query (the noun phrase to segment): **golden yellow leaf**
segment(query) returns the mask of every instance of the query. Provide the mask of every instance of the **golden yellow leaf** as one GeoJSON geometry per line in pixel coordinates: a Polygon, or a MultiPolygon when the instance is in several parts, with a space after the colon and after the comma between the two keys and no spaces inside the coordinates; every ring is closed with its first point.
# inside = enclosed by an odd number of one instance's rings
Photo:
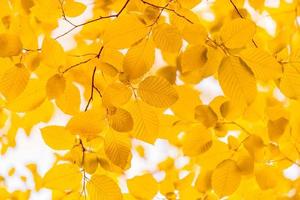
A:
{"type": "Polygon", "coordinates": [[[131,131],[131,135],[136,138],[149,143],[153,144],[158,136],[159,122],[157,115],[153,109],[151,107],[140,101],[136,101],[131,104],[128,110],[129,110],[132,115],[134,124],[133,130],[131,131]]]}
{"type": "Polygon", "coordinates": [[[203,67],[206,61],[207,61],[207,57],[206,56],[207,50],[204,46],[200,45],[194,45],[196,46],[192,46],[188,47],[186,51],[185,50],[181,56],[181,63],[180,61],[181,67],[181,72],[183,73],[195,70],[203,67]]]}
{"type": "Polygon", "coordinates": [[[97,154],[92,152],[89,152],[85,151],[84,154],[83,166],[86,172],[90,174],[92,174],[97,170],[98,166],[98,161],[97,154]]]}
{"type": "Polygon", "coordinates": [[[106,29],[104,34],[103,37],[104,44],[106,47],[122,49],[120,48],[127,48],[146,36],[148,32],[148,27],[137,17],[133,14],[126,14],[128,15],[123,15],[119,17],[111,23],[109,25],[106,29]]]}
{"type": "Polygon", "coordinates": [[[48,98],[50,99],[58,97],[64,93],[66,86],[66,81],[64,77],[58,74],[56,74],[54,75],[48,79],[46,87],[46,90],[48,98]]]}
{"type": "Polygon", "coordinates": [[[109,85],[108,85],[104,91],[103,96],[103,100],[105,104],[116,106],[121,106],[127,103],[130,99],[132,95],[132,90],[127,86],[121,83],[113,83],[109,85]]]}
{"type": "Polygon", "coordinates": [[[275,166],[264,166],[261,168],[256,170],[255,173],[255,177],[258,184],[261,189],[264,190],[270,189],[276,187],[278,180],[278,174],[277,170],[275,166]]]}
{"type": "Polygon", "coordinates": [[[128,164],[129,162],[130,164],[131,154],[131,143],[130,139],[126,133],[118,133],[112,130],[106,133],[105,140],[105,152],[110,161],[114,164],[123,169],[125,169],[128,164]]]}
{"type": "Polygon", "coordinates": [[[218,76],[220,84],[226,96],[227,96],[234,102],[235,106],[244,106],[245,104],[249,104],[253,102],[256,96],[257,91],[256,88],[256,81],[252,72],[239,58],[235,57],[227,57],[223,59],[223,60],[218,72],[218,76]]]}
{"type": "Polygon", "coordinates": [[[291,65],[285,65],[284,69],[283,76],[280,81],[280,88],[282,92],[283,93],[288,97],[294,99],[299,99],[300,97],[300,81],[299,83],[300,77],[300,71],[295,67],[291,65]]]}
{"type": "Polygon", "coordinates": [[[233,160],[225,160],[219,164],[213,172],[211,178],[211,182],[213,190],[221,197],[230,195],[235,192],[238,188],[240,184],[241,179],[241,175],[239,170],[236,164],[233,160]]]}
{"type": "Polygon", "coordinates": [[[182,35],[185,40],[190,44],[200,45],[204,43],[207,38],[207,32],[204,26],[200,24],[186,24],[182,32],[182,35]]]}
{"type": "Polygon", "coordinates": [[[110,107],[112,108],[108,108],[108,120],[110,127],[117,131],[122,132],[127,132],[133,129],[133,119],[130,113],[127,111],[121,108],[110,107]]]}
{"type": "Polygon", "coordinates": [[[138,93],[142,100],[149,104],[150,105],[157,107],[166,107],[170,106],[175,103],[178,99],[178,95],[177,91],[173,87],[167,80],[161,77],[153,76],[149,76],[140,83],[138,89],[138,93]]]}
{"type": "Polygon", "coordinates": [[[25,89],[18,97],[11,101],[7,104],[8,109],[15,112],[26,112],[32,110],[36,108],[43,103],[46,97],[45,86],[45,82],[42,80],[35,79],[31,79],[28,83],[25,89]]]}
{"type": "Polygon", "coordinates": [[[164,24],[159,25],[154,29],[153,34],[153,40],[156,46],[157,47],[163,51],[173,53],[178,53],[181,48],[182,44],[182,38],[179,31],[175,26],[164,23],[164,24]]]}
{"type": "Polygon", "coordinates": [[[188,156],[196,156],[205,152],[209,150],[212,145],[212,139],[211,132],[203,126],[201,125],[197,125],[194,127],[190,129],[192,130],[187,131],[186,134],[183,139],[183,146],[182,146],[184,154],[188,156]]]}
{"type": "Polygon", "coordinates": [[[56,165],[47,172],[43,178],[43,186],[51,189],[62,190],[60,191],[70,190],[74,190],[78,189],[81,185],[82,175],[79,168],[75,165],[65,163],[67,164],[64,164],[56,165]]]}
{"type": "Polygon", "coordinates": [[[134,196],[139,199],[153,199],[156,194],[158,191],[158,185],[157,181],[153,178],[153,176],[149,174],[144,174],[146,175],[138,176],[137,176],[131,179],[127,180],[127,186],[129,190],[130,193],[134,196]]]}
{"type": "Polygon", "coordinates": [[[217,122],[218,118],[216,114],[212,109],[210,106],[204,105],[200,105],[196,107],[195,108],[195,119],[201,122],[204,126],[208,127],[215,126],[217,122]]]}
{"type": "Polygon", "coordinates": [[[104,126],[104,121],[103,123],[104,115],[104,111],[100,110],[90,110],[86,112],[81,112],[72,117],[69,121],[67,125],[67,129],[71,131],[74,134],[79,134],[84,137],[88,138],[92,138],[97,136],[103,130],[104,126]]]}
{"type": "MultiPolygon", "coordinates": [[[[79,89],[71,82],[66,82],[66,85],[64,90],[63,93],[56,97],[56,104],[64,113],[68,114],[73,115],[79,112],[81,100],[80,97],[79,89]]],[[[59,84],[61,85],[63,81],[62,80],[58,80],[61,82],[59,84]]],[[[56,93],[61,93],[56,90],[55,94],[56,93]]],[[[60,87],[62,87],[63,86],[58,86],[61,88],[60,90],[64,89],[60,87]]]]}
{"type": "Polygon", "coordinates": [[[237,18],[225,24],[222,28],[220,32],[220,34],[221,40],[226,47],[231,49],[236,48],[241,48],[243,47],[252,40],[254,36],[256,31],[256,24],[247,19],[239,18],[237,18]]]}
{"type": "Polygon", "coordinates": [[[72,148],[75,143],[75,136],[70,133],[65,127],[61,126],[48,126],[41,129],[41,133],[45,143],[50,147],[56,150],[67,150],[72,148]]]}
{"type": "Polygon", "coordinates": [[[9,33],[0,33],[0,47],[1,45],[0,52],[0,57],[3,57],[16,56],[20,54],[23,47],[22,48],[22,43],[19,36],[15,34],[9,33]]]}
{"type": "Polygon", "coordinates": [[[109,177],[105,175],[93,175],[90,180],[89,182],[88,180],[87,187],[88,195],[91,200],[121,200],[123,199],[122,196],[120,189],[116,183],[109,177]]]}
{"type": "Polygon", "coordinates": [[[65,65],[66,63],[66,56],[64,50],[60,44],[55,40],[49,37],[46,37],[43,42],[42,47],[41,55],[42,61],[43,62],[48,66],[54,68],[58,68],[65,65]]]}
{"type": "Polygon", "coordinates": [[[83,4],[83,3],[72,0],[66,0],[65,2],[64,9],[65,15],[71,17],[75,17],[80,15],[84,12],[86,8],[85,4],[83,4]]]}
{"type": "Polygon", "coordinates": [[[271,80],[273,80],[281,77],[282,75],[282,69],[281,65],[277,62],[275,58],[268,54],[267,52],[260,48],[248,48],[240,52],[240,55],[243,61],[247,63],[247,64],[252,70],[257,79],[266,81],[271,80]]]}
{"type": "Polygon", "coordinates": [[[136,45],[131,47],[128,51],[124,59],[123,68],[124,72],[125,72],[129,79],[134,79],[138,78],[143,75],[151,69],[153,64],[154,64],[155,54],[155,50],[153,42],[149,39],[146,39],[136,45]]]}
{"type": "Polygon", "coordinates": [[[13,100],[14,99],[22,93],[25,89],[29,80],[30,74],[30,73],[26,67],[25,69],[25,66],[21,64],[17,64],[17,65],[10,68],[3,74],[0,80],[0,91],[5,97],[7,101],[13,100]]]}

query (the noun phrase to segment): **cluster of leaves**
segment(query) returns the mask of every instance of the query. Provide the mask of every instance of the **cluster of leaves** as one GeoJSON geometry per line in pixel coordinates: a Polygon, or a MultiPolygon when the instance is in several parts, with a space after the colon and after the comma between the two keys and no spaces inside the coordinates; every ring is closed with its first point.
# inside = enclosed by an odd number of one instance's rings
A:
{"type": "MultiPolygon", "coordinates": [[[[293,165],[299,165],[300,116],[298,111],[300,107],[300,76],[299,25],[297,21],[299,5],[298,1],[281,2],[276,8],[266,6],[264,0],[218,0],[209,2],[198,0],[121,0],[107,1],[97,0],[90,5],[71,0],[2,0],[0,4],[0,53],[1,131],[1,153],[5,154],[9,147],[14,147],[16,134],[20,127],[30,134],[32,127],[42,122],[48,122],[58,109],[71,118],[66,125],[46,125],[40,131],[46,144],[54,150],[64,150],[63,155],[59,154],[52,168],[43,176],[39,175],[35,164],[28,164],[28,169],[32,172],[36,191],[45,188],[52,189],[53,199],[81,199],[88,198],[92,200],[151,199],[159,193],[166,199],[217,199],[227,196],[231,199],[299,199],[299,179],[288,179],[283,172],[293,165]],[[164,177],[159,181],[153,177],[153,171],[126,180],[128,192],[119,186],[117,178],[130,168],[132,149],[131,142],[133,138],[153,145],[157,139],[164,139],[177,148],[190,161],[180,168],[174,164],[177,158],[168,158],[157,166],[157,170],[165,173],[164,177]],[[197,85],[208,77],[217,80],[225,95],[214,97],[209,103],[202,103],[197,85]],[[271,35],[264,27],[258,27],[259,21],[256,16],[266,14],[276,25],[275,34],[271,35]],[[77,46],[66,52],[58,41],[77,30],[74,36],[77,46]],[[81,24],[72,23],[72,18],[82,15],[87,6],[93,6],[93,17],[81,24]],[[61,19],[72,27],[56,37],[51,35],[61,19]],[[198,12],[193,9],[196,5],[208,3],[208,10],[198,12]],[[214,17],[207,20],[206,14],[210,14],[214,17]]],[[[28,199],[31,191],[18,191],[11,193],[4,186],[0,191],[1,199],[9,198],[28,199]]],[[[138,149],[142,157],[143,149],[138,149]]]]}

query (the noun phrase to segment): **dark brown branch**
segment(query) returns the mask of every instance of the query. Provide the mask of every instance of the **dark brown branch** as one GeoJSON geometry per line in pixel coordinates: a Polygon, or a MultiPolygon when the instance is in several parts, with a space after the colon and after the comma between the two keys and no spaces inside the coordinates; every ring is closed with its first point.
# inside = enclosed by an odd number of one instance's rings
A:
{"type": "Polygon", "coordinates": [[[84,111],[87,111],[91,102],[93,99],[94,90],[95,86],[94,82],[95,80],[95,78],[96,68],[97,70],[96,65],[93,70],[92,76],[91,89],[90,96],[88,100],[88,102],[86,106],[84,111]]]}
{"type": "Polygon", "coordinates": [[[93,59],[92,58],[88,58],[90,59],[85,60],[70,66],[71,67],[66,68],[66,69],[60,73],[64,73],[63,74],[67,72],[73,68],[81,65],[89,62],[93,59]]]}

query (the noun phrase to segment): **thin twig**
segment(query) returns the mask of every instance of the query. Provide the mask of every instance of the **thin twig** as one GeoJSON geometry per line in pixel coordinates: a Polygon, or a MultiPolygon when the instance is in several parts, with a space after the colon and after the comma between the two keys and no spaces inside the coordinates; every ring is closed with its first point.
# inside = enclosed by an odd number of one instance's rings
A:
{"type": "Polygon", "coordinates": [[[93,100],[94,88],[95,87],[94,83],[96,70],[96,68],[97,70],[96,65],[93,70],[92,76],[91,89],[90,96],[88,100],[88,102],[84,110],[85,111],[87,111],[92,100],[93,100]]]}
{"type": "MultiPolygon", "coordinates": [[[[56,37],[54,38],[57,39],[58,39],[66,35],[79,27],[95,22],[103,19],[114,18],[118,17],[124,10],[130,1],[131,0],[127,0],[123,6],[122,7],[120,11],[116,14],[114,14],[106,16],[100,16],[94,19],[86,21],[86,22],[79,24],[77,24],[69,23],[74,26],[73,27],[67,31],[56,37]]],[[[65,19],[67,18],[63,16],[64,19],[68,22],[70,21],[65,19]]]]}

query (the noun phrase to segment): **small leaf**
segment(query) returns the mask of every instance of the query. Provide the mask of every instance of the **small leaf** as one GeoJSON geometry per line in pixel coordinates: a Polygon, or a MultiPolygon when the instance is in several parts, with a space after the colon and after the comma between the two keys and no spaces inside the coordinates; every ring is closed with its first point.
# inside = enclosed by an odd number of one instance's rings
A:
{"type": "Polygon", "coordinates": [[[154,64],[155,54],[155,49],[152,40],[144,39],[146,40],[144,40],[138,44],[130,48],[125,56],[123,65],[123,69],[126,74],[127,74],[129,79],[134,79],[138,78],[143,75],[150,70],[153,64],[154,64]]]}
{"type": "Polygon", "coordinates": [[[20,54],[23,47],[22,48],[22,43],[19,37],[19,36],[16,35],[11,33],[0,33],[0,47],[1,45],[0,52],[0,57],[3,57],[16,56],[20,54]]]}
{"type": "Polygon", "coordinates": [[[74,134],[79,134],[87,138],[92,137],[92,138],[97,136],[103,130],[104,126],[103,122],[104,118],[104,112],[103,112],[99,110],[90,110],[86,112],[81,112],[71,118],[67,125],[67,129],[71,131],[74,134]]]}
{"type": "Polygon", "coordinates": [[[123,199],[122,196],[120,189],[116,183],[110,178],[108,176],[102,175],[93,175],[90,181],[88,181],[87,186],[88,195],[91,200],[121,200],[123,199]]]}
{"type": "Polygon", "coordinates": [[[0,80],[0,91],[5,97],[7,101],[14,99],[22,93],[25,89],[29,80],[30,74],[29,70],[24,66],[21,64],[19,64],[8,69],[2,76],[0,80]]]}
{"type": "Polygon", "coordinates": [[[138,93],[142,100],[149,104],[150,105],[157,107],[166,107],[170,106],[175,103],[178,99],[178,95],[177,91],[173,87],[167,80],[161,77],[154,76],[150,76],[145,79],[139,84],[138,93]]]}
{"type": "Polygon", "coordinates": [[[109,108],[108,111],[108,119],[110,127],[111,127],[115,130],[121,132],[127,132],[133,129],[133,120],[131,114],[127,111],[121,108],[109,108]]]}
{"type": "Polygon", "coordinates": [[[131,179],[127,180],[127,184],[129,192],[138,199],[153,199],[156,194],[158,191],[158,184],[151,174],[144,174],[146,175],[138,176],[137,176],[131,179]]]}
{"type": "Polygon", "coordinates": [[[236,164],[233,160],[225,160],[219,164],[213,172],[211,178],[211,182],[213,190],[221,197],[230,195],[234,192],[236,191],[240,184],[241,179],[241,175],[239,170],[236,164]]]}
{"type": "Polygon", "coordinates": [[[182,146],[184,154],[188,156],[196,156],[203,153],[207,151],[211,148],[212,144],[212,139],[210,131],[201,125],[198,125],[194,127],[186,133],[183,139],[183,146],[182,146]]]}
{"type": "Polygon", "coordinates": [[[46,87],[47,95],[49,99],[55,98],[58,97],[64,93],[66,86],[66,81],[64,77],[58,74],[56,74],[54,75],[48,79],[46,87]]]}
{"type": "Polygon", "coordinates": [[[221,39],[225,46],[232,49],[235,48],[241,48],[251,41],[255,34],[256,30],[256,25],[251,21],[247,19],[239,18],[237,18],[225,24],[222,28],[220,32],[221,39]]]}
{"type": "Polygon", "coordinates": [[[50,147],[56,150],[67,150],[72,148],[75,142],[75,136],[70,133],[65,127],[61,126],[49,126],[42,128],[41,131],[42,136],[46,144],[50,147]]]}
{"type": "Polygon", "coordinates": [[[175,26],[167,24],[161,24],[156,27],[153,32],[153,40],[156,46],[163,51],[173,53],[178,53],[181,48],[182,44],[182,40],[181,35],[179,31],[175,26]]]}
{"type": "Polygon", "coordinates": [[[114,164],[118,166],[124,170],[128,163],[130,163],[131,155],[131,143],[130,139],[126,133],[118,133],[114,131],[110,131],[106,134],[105,141],[105,152],[110,161],[114,164]]]}

